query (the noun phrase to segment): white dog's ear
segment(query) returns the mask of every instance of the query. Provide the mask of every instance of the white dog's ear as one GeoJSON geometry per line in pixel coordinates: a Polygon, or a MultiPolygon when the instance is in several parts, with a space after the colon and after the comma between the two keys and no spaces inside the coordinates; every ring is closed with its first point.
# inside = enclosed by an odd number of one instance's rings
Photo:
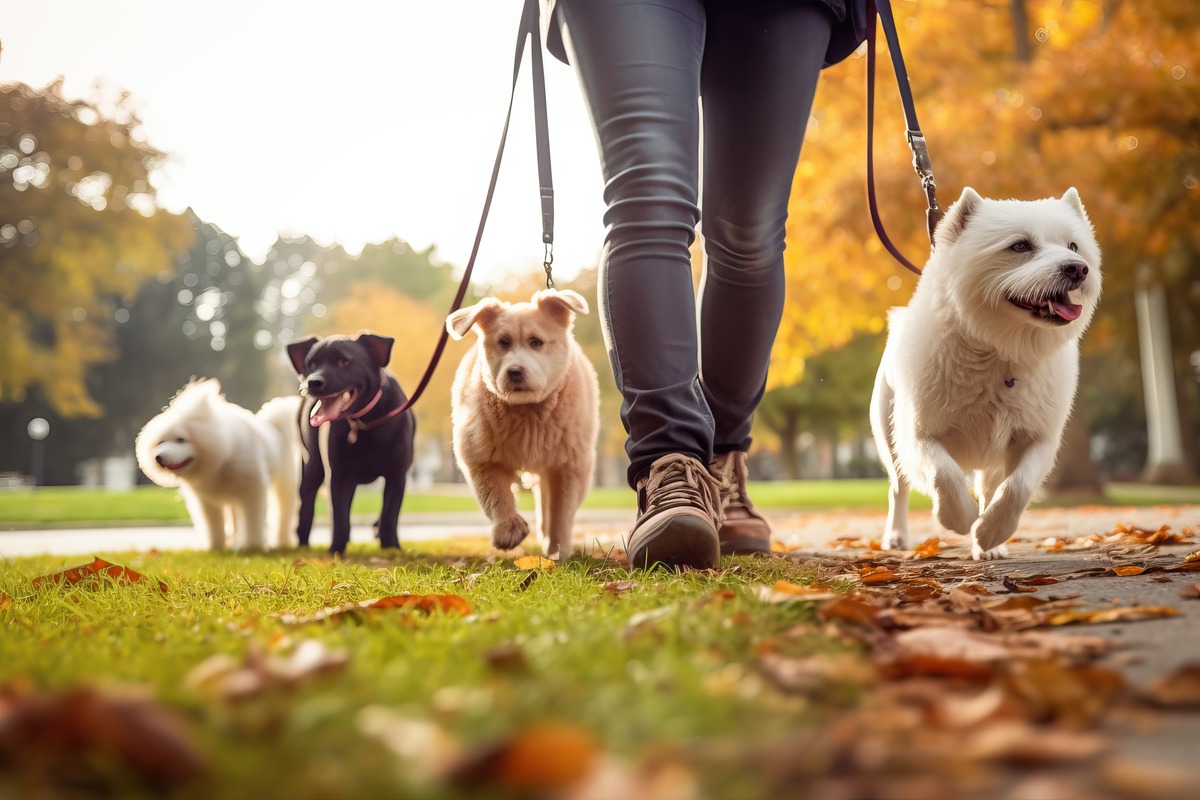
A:
{"type": "Polygon", "coordinates": [[[973,189],[968,186],[963,191],[958,200],[950,207],[945,216],[938,225],[935,234],[936,243],[949,245],[960,237],[969,219],[982,201],[982,197],[973,189]]]}
{"type": "Polygon", "coordinates": [[[548,289],[537,292],[533,297],[533,303],[540,308],[559,309],[581,315],[588,315],[590,310],[587,301],[579,294],[570,290],[563,290],[548,289]]]}
{"type": "Polygon", "coordinates": [[[484,327],[503,309],[503,304],[494,297],[488,297],[474,305],[454,312],[447,317],[445,322],[447,331],[452,338],[460,341],[476,323],[484,327]]]}
{"type": "Polygon", "coordinates": [[[1060,200],[1066,203],[1076,210],[1084,220],[1090,222],[1079,195],[1075,187],[1070,187],[1062,196],[1060,200]]]}

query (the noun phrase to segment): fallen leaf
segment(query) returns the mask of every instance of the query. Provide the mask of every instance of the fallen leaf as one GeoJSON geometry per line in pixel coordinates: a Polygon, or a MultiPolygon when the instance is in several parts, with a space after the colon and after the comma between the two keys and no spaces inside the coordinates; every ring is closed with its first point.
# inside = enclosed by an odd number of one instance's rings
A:
{"type": "Polygon", "coordinates": [[[804,658],[792,658],[771,652],[760,653],[756,665],[760,672],[777,688],[785,692],[803,694],[819,694],[823,696],[832,688],[840,686],[850,688],[870,682],[875,673],[869,664],[860,658],[848,655],[826,656],[812,656],[804,658]]]}
{"type": "Polygon", "coordinates": [[[537,570],[552,571],[556,568],[557,564],[552,560],[537,556],[530,555],[517,558],[514,562],[514,567],[523,570],[537,570]]]}
{"type": "Polygon", "coordinates": [[[785,580],[779,580],[772,586],[756,586],[756,597],[761,601],[769,603],[776,603],[827,600],[839,597],[837,593],[822,585],[805,585],[795,584],[785,580]]]}
{"type": "Polygon", "coordinates": [[[1006,575],[1002,580],[1002,584],[1008,592],[1015,593],[1036,592],[1036,588],[1029,586],[1023,586],[1014,579],[1006,575]]]}
{"type": "Polygon", "coordinates": [[[1158,679],[1146,689],[1145,696],[1153,703],[1164,708],[1183,709],[1200,709],[1200,663],[1192,663],[1184,665],[1173,672],[1158,679]]]}
{"type": "Polygon", "coordinates": [[[1144,566],[1130,565],[1125,566],[1119,566],[1110,568],[1113,573],[1121,577],[1139,575],[1145,572],[1146,568],[1144,566]]]}
{"type": "Polygon", "coordinates": [[[925,559],[932,558],[940,554],[942,550],[942,543],[940,539],[936,537],[932,537],[913,548],[913,553],[917,559],[925,559]]]}
{"type": "Polygon", "coordinates": [[[520,583],[517,588],[518,591],[526,591],[534,582],[540,573],[534,569],[528,573],[520,583]]]}
{"type": "Polygon", "coordinates": [[[818,610],[818,616],[823,622],[836,621],[849,623],[855,625],[873,625],[876,616],[880,610],[877,606],[867,603],[855,595],[837,597],[822,604],[818,610]]]}
{"type": "Polygon", "coordinates": [[[1089,611],[1065,611],[1052,613],[1042,617],[1042,624],[1054,626],[1077,624],[1099,624],[1115,622],[1128,622],[1159,618],[1179,616],[1180,612],[1173,607],[1155,606],[1123,606],[1089,611]]]}
{"type": "Polygon", "coordinates": [[[272,614],[286,624],[301,624],[319,622],[346,614],[372,609],[407,608],[428,614],[438,611],[452,612],[464,617],[471,613],[471,605],[460,595],[444,594],[414,595],[407,594],[354,602],[350,602],[338,607],[329,607],[321,610],[310,616],[300,616],[293,614],[272,614]]]}
{"type": "Polygon", "coordinates": [[[865,565],[860,567],[858,576],[862,583],[867,584],[871,584],[884,583],[899,580],[900,576],[894,573],[889,567],[865,565]]]}
{"type": "Polygon", "coordinates": [[[194,667],[184,679],[185,686],[208,691],[227,701],[240,701],[256,696],[271,688],[293,688],[312,678],[340,671],[350,662],[346,650],[330,650],[322,641],[310,639],[301,642],[287,655],[268,655],[255,648],[249,649],[240,661],[225,653],[215,654],[194,667]]]}
{"type": "Polygon", "coordinates": [[[618,596],[631,591],[638,586],[637,581],[629,580],[623,580],[621,581],[613,581],[607,582],[603,585],[603,589],[613,595],[618,596]]]}
{"type": "MultiPolygon", "coordinates": [[[[92,562],[65,569],[54,573],[33,578],[32,584],[35,589],[41,588],[43,583],[64,583],[77,584],[87,579],[104,573],[118,583],[127,582],[140,582],[145,576],[129,568],[114,564],[96,556],[92,562]]],[[[162,592],[168,592],[168,585],[158,580],[158,586],[162,592]]]]}
{"type": "Polygon", "coordinates": [[[12,597],[3,592],[0,592],[0,610],[7,610],[11,608],[13,603],[12,597]]]}
{"type": "Polygon", "coordinates": [[[1200,599],[1200,583],[1193,583],[1180,590],[1179,596],[1184,599],[1200,599]]]}
{"type": "Polygon", "coordinates": [[[450,768],[447,777],[451,783],[464,787],[493,786],[521,792],[546,792],[564,789],[582,780],[594,767],[598,760],[599,752],[594,737],[582,728],[564,723],[543,723],[534,725],[503,740],[486,744],[467,754],[450,768]]]}
{"type": "Polygon", "coordinates": [[[1200,562],[1200,549],[1194,552],[1186,555],[1184,559],[1185,563],[1200,562]]]}
{"type": "Polygon", "coordinates": [[[121,779],[121,772],[134,777],[160,793],[191,783],[209,771],[207,759],[191,741],[182,723],[173,713],[143,697],[119,694],[89,686],[77,686],[57,693],[41,694],[10,684],[0,688],[0,750],[8,768],[25,777],[15,785],[61,786],[63,794],[51,790],[46,796],[76,796],[80,785],[104,786],[114,781],[102,795],[124,795],[129,789],[121,779]],[[114,771],[113,760],[124,767],[114,771]]]}
{"type": "Polygon", "coordinates": [[[504,643],[490,648],[483,653],[485,660],[490,668],[498,672],[508,672],[512,673],[525,671],[528,667],[524,652],[520,645],[513,643],[504,643]]]}
{"type": "Polygon", "coordinates": [[[1049,729],[1015,721],[1000,721],[984,727],[968,736],[961,744],[964,752],[977,759],[1029,766],[1089,760],[1103,754],[1111,748],[1111,741],[1097,734],[1078,731],[1049,729]]]}

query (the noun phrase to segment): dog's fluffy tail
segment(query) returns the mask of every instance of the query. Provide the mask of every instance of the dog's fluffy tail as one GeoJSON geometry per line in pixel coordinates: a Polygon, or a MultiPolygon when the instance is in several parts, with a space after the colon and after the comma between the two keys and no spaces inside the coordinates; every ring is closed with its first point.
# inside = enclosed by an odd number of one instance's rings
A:
{"type": "Polygon", "coordinates": [[[284,442],[288,456],[298,458],[300,443],[297,422],[302,399],[299,395],[274,398],[266,402],[258,412],[258,416],[270,424],[278,430],[284,442]]]}

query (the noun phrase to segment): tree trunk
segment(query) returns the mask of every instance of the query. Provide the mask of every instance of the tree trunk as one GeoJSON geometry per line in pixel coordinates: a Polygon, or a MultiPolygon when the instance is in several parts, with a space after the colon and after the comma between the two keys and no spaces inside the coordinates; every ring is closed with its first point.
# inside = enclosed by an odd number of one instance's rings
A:
{"type": "Polygon", "coordinates": [[[787,480],[798,480],[800,476],[800,469],[797,449],[798,427],[796,415],[785,410],[783,414],[783,419],[779,425],[773,427],[780,441],[780,454],[781,466],[787,480]]]}
{"type": "Polygon", "coordinates": [[[1076,401],[1077,407],[1069,419],[1063,433],[1056,464],[1046,482],[1045,491],[1052,495],[1069,495],[1076,498],[1103,498],[1103,484],[1091,459],[1090,446],[1090,427],[1083,411],[1078,405],[1080,401],[1077,396],[1076,401]]]}
{"type": "Polygon", "coordinates": [[[1148,456],[1142,479],[1145,483],[1160,484],[1187,484],[1196,482],[1196,477],[1184,457],[1178,405],[1172,363],[1165,294],[1161,285],[1137,289],[1135,296],[1141,365],[1148,431],[1148,456]]]}

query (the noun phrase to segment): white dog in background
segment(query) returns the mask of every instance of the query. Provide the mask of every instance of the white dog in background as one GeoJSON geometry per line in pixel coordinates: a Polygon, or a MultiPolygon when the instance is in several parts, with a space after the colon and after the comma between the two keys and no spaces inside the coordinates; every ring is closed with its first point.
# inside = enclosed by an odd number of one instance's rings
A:
{"type": "Polygon", "coordinates": [[[140,468],[156,485],[180,488],[195,527],[207,533],[213,551],[226,547],[227,521],[233,523],[233,544],[240,549],[263,550],[269,517],[276,533],[274,545],[287,546],[296,521],[301,448],[296,424],[302,399],[298,395],[271,399],[256,413],[226,401],[217,380],[205,379],[187,384],[161,413],[147,423],[136,438],[135,451],[140,468]]]}
{"type": "Polygon", "coordinates": [[[450,335],[459,340],[474,327],[479,339],[459,364],[452,388],[453,447],[457,462],[492,525],[492,543],[499,549],[513,549],[528,535],[529,525],[518,513],[513,488],[521,474],[534,476],[535,529],[546,556],[556,559],[570,556],[574,517],[591,486],[599,421],[599,392],[596,372],[572,335],[573,316],[590,311],[584,298],[571,290],[536,292],[531,301],[512,304],[490,297],[450,315],[445,322],[450,335]]]}
{"type": "Polygon", "coordinates": [[[908,306],[890,311],[887,346],[876,379],[870,414],[876,444],[890,480],[889,512],[882,544],[888,549],[908,547],[907,505],[910,486],[933,497],[935,517],[945,529],[969,536],[974,560],[1006,557],[1005,541],[1015,532],[1024,509],[1052,469],[1077,386],[1079,342],[1096,309],[1101,294],[1100,251],[1077,191],[1072,187],[1060,198],[1025,201],[985,199],[967,187],[937,228],[934,249],[908,306]],[[967,473],[974,472],[974,498],[967,473]]]}

